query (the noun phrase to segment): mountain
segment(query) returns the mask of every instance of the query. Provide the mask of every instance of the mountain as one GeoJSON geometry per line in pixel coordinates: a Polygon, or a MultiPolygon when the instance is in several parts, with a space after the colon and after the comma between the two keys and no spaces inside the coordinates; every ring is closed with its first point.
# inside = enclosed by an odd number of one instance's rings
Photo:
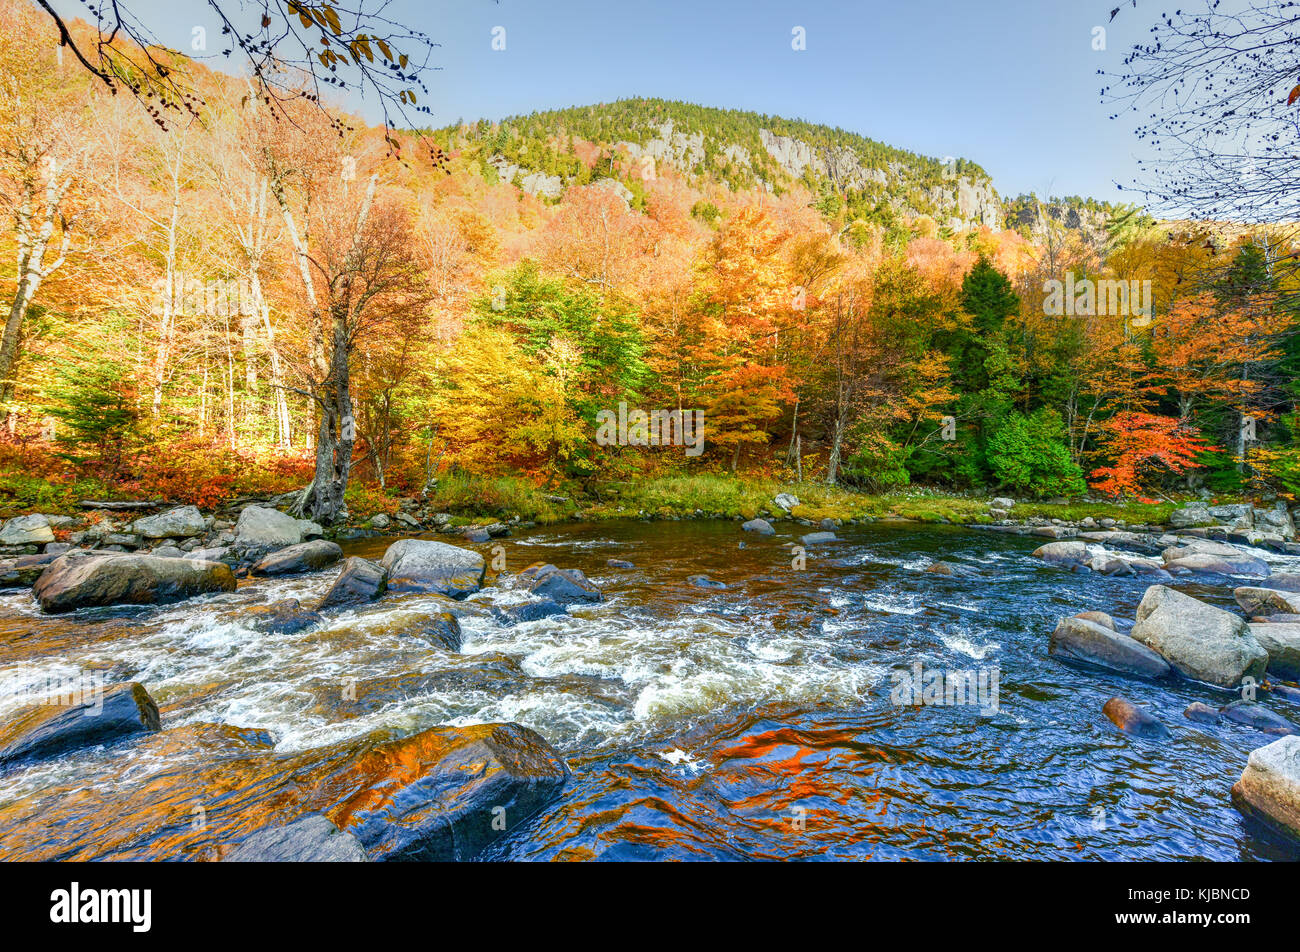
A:
{"type": "Polygon", "coordinates": [[[616,162],[625,169],[649,162],[673,167],[695,184],[720,183],[733,190],[760,188],[778,194],[798,182],[819,196],[818,205],[829,218],[841,216],[892,226],[922,215],[931,216],[940,227],[959,232],[984,225],[997,230],[1003,226],[1003,208],[987,172],[967,159],[941,160],[912,153],[841,129],[773,116],[656,99],[627,99],[609,103],[540,112],[436,130],[434,136],[451,150],[474,153],[482,167],[534,194],[556,200],[566,187],[616,175],[616,162]],[[600,151],[594,164],[579,157],[589,146],[600,151]]]}

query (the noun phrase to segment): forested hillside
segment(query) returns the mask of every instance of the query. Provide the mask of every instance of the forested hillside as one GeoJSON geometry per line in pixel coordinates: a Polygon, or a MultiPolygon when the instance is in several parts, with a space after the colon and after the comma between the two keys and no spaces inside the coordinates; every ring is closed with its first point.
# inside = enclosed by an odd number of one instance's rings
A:
{"type": "Polygon", "coordinates": [[[351,119],[341,133],[311,102],[292,105],[286,117],[261,106],[242,83],[175,57],[171,64],[203,94],[198,114],[164,129],[129,96],[112,96],[58,56],[52,25],[21,0],[0,4],[0,181],[9,217],[3,240],[11,306],[0,355],[4,418],[0,502],[14,510],[114,495],[213,503],[237,494],[315,488],[305,508],[323,521],[340,516],[340,492],[354,513],[389,508],[392,494],[508,478],[556,491],[685,472],[797,477],[877,491],[915,484],[1060,497],[1095,491],[1148,497],[1197,487],[1291,493],[1300,487],[1300,448],[1293,425],[1297,344],[1288,230],[1158,223],[1132,209],[1018,199],[1008,221],[987,174],[972,161],[927,159],[849,132],[773,117],[642,98],[430,131],[444,153],[438,165],[423,160],[411,134],[399,161],[378,130],[351,119]],[[597,441],[598,415],[618,408],[701,411],[704,450],[597,441]],[[1077,288],[1099,281],[1132,281],[1133,308],[1107,308],[1104,290],[1054,309],[1052,281],[1077,288]],[[1063,207],[1088,212],[1075,228],[1063,207]],[[1137,308],[1148,281],[1150,310],[1137,308]]]}

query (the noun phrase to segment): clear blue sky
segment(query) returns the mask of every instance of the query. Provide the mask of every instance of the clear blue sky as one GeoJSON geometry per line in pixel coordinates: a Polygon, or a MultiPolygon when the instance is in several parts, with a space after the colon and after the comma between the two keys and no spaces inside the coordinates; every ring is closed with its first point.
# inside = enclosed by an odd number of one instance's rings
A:
{"type": "MultiPolygon", "coordinates": [[[[1117,0],[671,0],[441,0],[393,0],[389,15],[424,31],[441,44],[435,56],[441,70],[429,75],[435,125],[636,96],[650,96],[763,112],[838,126],[899,147],[937,157],[965,156],[986,167],[1001,193],[1077,194],[1119,201],[1114,182],[1130,183],[1141,147],[1132,137],[1133,119],[1107,120],[1109,110],[1099,102],[1099,68],[1115,69],[1134,40],[1142,38],[1157,10],[1127,7],[1113,25],[1106,21],[1117,0]],[[806,51],[790,48],[795,25],[806,30],[806,51]],[[490,47],[495,25],[506,28],[506,50],[490,47]],[[1106,51],[1092,49],[1095,26],[1106,26],[1106,51]]],[[[166,44],[188,52],[191,25],[203,25],[216,37],[215,18],[202,0],[135,0],[132,4],[166,44]]],[[[58,0],[58,7],[75,16],[83,9],[76,0],[58,0]]]]}

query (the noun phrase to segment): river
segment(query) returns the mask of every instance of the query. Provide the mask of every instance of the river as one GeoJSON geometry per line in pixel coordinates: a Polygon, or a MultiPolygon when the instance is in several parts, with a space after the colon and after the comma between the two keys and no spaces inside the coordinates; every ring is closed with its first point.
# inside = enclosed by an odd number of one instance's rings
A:
{"type": "MultiPolygon", "coordinates": [[[[531,529],[499,541],[509,572],[539,560],[585,571],[607,600],[539,621],[503,627],[486,608],[528,597],[509,586],[491,586],[464,602],[459,654],[403,634],[404,620],[431,606],[421,596],[392,597],[299,634],[263,635],[246,621],[248,607],[292,596],[306,603],[324,592],[337,570],[289,579],[242,583],[238,592],[162,607],[82,611],[70,616],[42,617],[26,591],[0,594],[0,717],[13,711],[42,679],[88,669],[142,682],[162,709],[163,732],[0,775],[0,859],[195,858],[219,835],[220,818],[254,806],[271,778],[248,753],[303,754],[384,728],[405,734],[436,725],[515,721],[535,729],[560,751],[574,773],[561,797],[483,857],[518,860],[629,859],[1299,859],[1300,849],[1274,838],[1235,810],[1228,795],[1251,750],[1275,739],[1238,724],[1196,725],[1181,716],[1190,701],[1224,704],[1233,696],[1195,684],[1154,685],[1067,666],[1047,656],[1048,636],[1059,617],[1092,608],[1131,618],[1147,584],[1140,579],[1071,574],[1045,565],[1030,554],[1042,540],[957,527],[883,523],[839,529],[839,541],[807,547],[805,565],[789,547],[805,529],[786,523],[766,539],[743,533],[733,522],[602,522],[531,529]],[[965,705],[899,705],[895,671],[973,672],[997,693],[965,705]],[[1159,744],[1121,735],[1100,710],[1118,692],[1150,708],[1174,734],[1159,744]],[[971,577],[926,573],[936,559],[970,567],[971,577]],[[699,572],[726,583],[726,590],[701,590],[684,581],[699,572]],[[630,560],[635,569],[609,568],[609,558],[630,560]]],[[[1176,588],[1230,606],[1230,589],[1179,581],[1176,588]]],[[[378,558],[392,538],[351,543],[347,553],[378,558]]],[[[1300,722],[1300,709],[1266,696],[1263,703],[1300,722]]]]}

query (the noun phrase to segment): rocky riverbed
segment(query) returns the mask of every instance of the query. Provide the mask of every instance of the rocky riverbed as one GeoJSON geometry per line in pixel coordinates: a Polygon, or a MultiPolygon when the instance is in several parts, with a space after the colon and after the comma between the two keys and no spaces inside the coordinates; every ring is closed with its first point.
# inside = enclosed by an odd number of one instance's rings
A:
{"type": "Polygon", "coordinates": [[[838,525],[782,517],[798,503],[780,499],[751,522],[611,523],[544,529],[498,524],[477,535],[426,532],[322,539],[320,527],[255,504],[228,521],[185,508],[76,524],[35,516],[7,522],[0,615],[0,858],[397,859],[857,856],[1297,858],[1300,573],[1289,512],[1190,506],[1165,527],[1013,522],[995,499],[993,526],[838,525]]]}

